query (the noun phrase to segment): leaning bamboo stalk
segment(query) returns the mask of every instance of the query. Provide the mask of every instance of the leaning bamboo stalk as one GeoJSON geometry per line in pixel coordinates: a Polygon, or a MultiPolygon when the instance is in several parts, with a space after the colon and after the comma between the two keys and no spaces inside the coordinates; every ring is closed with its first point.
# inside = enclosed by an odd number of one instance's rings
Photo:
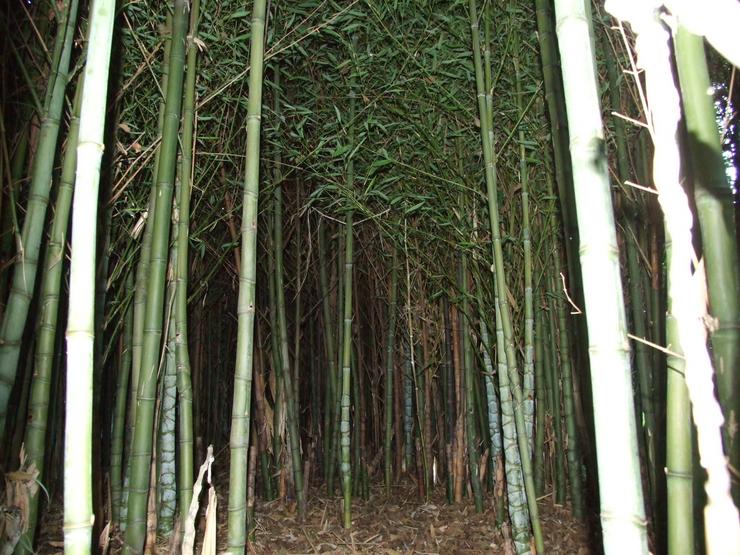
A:
{"type": "Polygon", "coordinates": [[[0,333],[0,436],[5,430],[7,406],[15,381],[21,348],[21,342],[34,292],[40,249],[49,197],[61,118],[63,112],[68,75],[76,26],[78,0],[69,0],[63,3],[59,11],[59,22],[56,39],[59,56],[50,70],[46,96],[36,152],[34,156],[26,212],[18,246],[19,255],[14,266],[11,281],[11,293],[4,310],[0,333]]]}
{"type": "Polygon", "coordinates": [[[736,554],[740,545],[740,526],[730,492],[730,478],[722,448],[721,428],[723,420],[721,409],[714,396],[713,370],[706,343],[706,284],[703,264],[696,265],[692,241],[692,215],[687,197],[680,184],[680,156],[676,133],[681,116],[679,95],[673,82],[670,49],[670,34],[651,5],[624,5],[608,1],[606,5],[608,11],[617,18],[630,23],[636,35],[636,50],[639,57],[639,67],[645,70],[645,91],[649,119],[655,147],[653,169],[654,181],[665,220],[666,233],[671,242],[671,258],[668,270],[670,302],[686,364],[685,377],[691,401],[701,463],[707,472],[706,490],[707,502],[704,510],[707,551],[711,554],[736,554]]]}
{"type": "MultiPolygon", "coordinates": [[[[61,284],[64,273],[64,254],[69,217],[73,198],[73,192],[77,158],[77,147],[84,72],[78,80],[73,113],[69,128],[68,137],[54,210],[54,216],[48,243],[41,286],[40,315],[34,360],[34,368],[29,401],[28,416],[24,441],[29,465],[34,464],[39,473],[39,478],[43,484],[46,439],[51,381],[56,342],[61,284]]],[[[21,539],[20,546],[32,545],[37,522],[39,494],[38,490],[31,496],[27,525],[26,540],[21,539]]]]}

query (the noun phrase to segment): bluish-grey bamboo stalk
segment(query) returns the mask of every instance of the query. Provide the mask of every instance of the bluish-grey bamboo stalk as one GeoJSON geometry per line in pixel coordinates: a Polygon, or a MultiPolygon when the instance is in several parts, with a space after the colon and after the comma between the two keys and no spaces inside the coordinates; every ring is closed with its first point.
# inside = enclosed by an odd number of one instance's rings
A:
{"type": "Polygon", "coordinates": [[[505,340],[500,313],[498,296],[494,300],[494,308],[496,316],[497,359],[503,438],[503,446],[505,461],[506,486],[508,498],[508,510],[512,527],[512,534],[516,551],[518,555],[530,554],[530,522],[519,448],[517,438],[517,431],[514,419],[514,403],[512,398],[505,352],[505,340]]]}
{"type": "Polygon", "coordinates": [[[247,152],[243,197],[240,276],[239,282],[237,353],[235,372],[230,443],[230,475],[228,509],[228,537],[227,552],[231,555],[240,555],[244,553],[246,538],[246,523],[247,469],[249,441],[256,295],[257,227],[260,153],[260,123],[262,100],[266,0],[255,0],[253,5],[250,42],[250,64],[247,130],[247,152]]]}
{"type": "Polygon", "coordinates": [[[103,144],[110,57],[116,3],[112,0],[94,0],[90,10],[89,31],[89,45],[96,45],[87,51],[77,147],[77,161],[72,223],[69,307],[66,336],[67,346],[67,362],[64,475],[64,537],[65,553],[72,555],[90,554],[92,542],[93,513],[92,500],[92,454],[94,315],[96,232],[99,181],[103,144]]]}
{"type": "MultiPolygon", "coordinates": [[[[158,482],[157,489],[158,503],[157,534],[169,539],[173,530],[177,499],[176,468],[176,440],[175,435],[176,419],[177,380],[174,335],[174,313],[170,312],[167,330],[167,342],[165,350],[163,382],[159,421],[158,452],[158,482]]],[[[173,297],[176,285],[172,283],[168,296],[173,297]]],[[[176,249],[172,249],[172,258],[175,265],[177,257],[176,249]]],[[[172,303],[168,303],[171,308],[172,303]]]]}
{"type": "Polygon", "coordinates": [[[60,124],[63,109],[76,25],[78,4],[77,0],[66,0],[60,7],[56,41],[59,48],[59,62],[50,68],[46,97],[36,151],[33,158],[31,179],[25,216],[22,227],[17,259],[14,265],[9,296],[0,327],[0,436],[4,433],[8,401],[15,382],[22,339],[34,290],[40,249],[49,198],[60,124]]]}
{"type": "Polygon", "coordinates": [[[484,369],[483,377],[486,390],[487,420],[489,434],[491,442],[491,468],[495,479],[496,473],[496,466],[503,452],[501,433],[501,423],[499,402],[496,392],[494,377],[495,372],[491,356],[494,351],[486,321],[483,312],[484,307],[479,274],[474,272],[477,295],[477,301],[479,309],[479,324],[482,347],[482,354],[484,369]]]}

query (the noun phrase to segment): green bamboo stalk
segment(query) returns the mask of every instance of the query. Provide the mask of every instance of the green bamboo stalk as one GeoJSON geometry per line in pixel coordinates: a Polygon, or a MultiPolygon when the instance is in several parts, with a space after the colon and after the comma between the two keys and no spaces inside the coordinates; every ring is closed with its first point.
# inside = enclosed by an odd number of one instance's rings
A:
{"type": "Polygon", "coordinates": [[[714,371],[707,344],[705,277],[702,266],[697,266],[693,240],[691,208],[681,185],[680,164],[681,159],[677,133],[681,117],[679,95],[671,75],[672,66],[671,37],[658,12],[651,5],[636,4],[624,5],[607,1],[606,6],[610,13],[630,23],[636,38],[635,46],[645,77],[644,98],[651,115],[650,129],[654,144],[653,170],[654,182],[664,217],[666,234],[671,239],[671,263],[668,268],[669,280],[668,292],[686,362],[686,381],[691,401],[701,463],[708,473],[705,487],[707,502],[704,510],[707,550],[712,553],[727,552],[727,546],[740,546],[740,526],[730,492],[731,482],[722,444],[722,409],[715,399],[714,371]]]}
{"type": "MultiPolygon", "coordinates": [[[[653,380],[653,369],[650,363],[648,348],[644,342],[638,341],[635,344],[635,361],[640,395],[639,406],[644,416],[644,439],[648,461],[648,471],[652,504],[656,506],[656,447],[655,443],[656,433],[656,421],[654,404],[652,400],[653,380]]],[[[642,221],[635,201],[626,211],[629,215],[625,241],[629,279],[630,303],[634,333],[637,337],[646,338],[646,328],[643,296],[642,291],[642,273],[639,266],[635,231],[642,221]]],[[[617,157],[617,173],[620,183],[624,183],[629,177],[629,163],[625,122],[621,117],[614,117],[613,123],[617,157]]],[[[609,96],[612,111],[621,113],[621,97],[619,87],[619,77],[612,54],[605,44],[605,57],[609,86],[609,96]]]]}
{"type": "MultiPolygon", "coordinates": [[[[285,399],[288,437],[296,496],[298,503],[299,516],[302,520],[305,516],[306,506],[303,485],[303,477],[301,457],[300,427],[298,423],[299,414],[293,381],[293,376],[290,362],[284,279],[283,256],[282,195],[282,165],[280,148],[276,148],[273,153],[275,166],[274,171],[275,186],[273,192],[274,238],[273,245],[274,249],[276,292],[276,310],[280,349],[280,357],[282,366],[283,394],[285,399]]],[[[281,117],[280,92],[280,72],[277,66],[274,71],[274,83],[275,87],[274,110],[278,126],[281,117]]],[[[296,326],[301,324],[297,321],[296,326]]]]}
{"type": "MultiPolygon", "coordinates": [[[[560,362],[563,397],[563,408],[567,437],[566,449],[573,516],[580,520],[584,515],[584,503],[582,489],[581,466],[579,448],[580,442],[576,428],[574,395],[570,346],[566,317],[566,311],[562,295],[558,295],[555,300],[559,329],[560,362]]],[[[557,268],[553,266],[553,273],[550,277],[551,288],[555,288],[557,268]]],[[[556,260],[560,261],[559,248],[556,260]]]]}
{"type": "Polygon", "coordinates": [[[514,419],[528,507],[537,552],[544,552],[544,543],[538,513],[531,461],[522,407],[523,401],[514,342],[512,321],[510,311],[500,229],[497,193],[495,160],[489,126],[489,116],[486,107],[476,4],[475,0],[469,0],[469,16],[471,29],[479,113],[481,125],[480,131],[485,168],[488,212],[493,250],[495,283],[501,315],[501,323],[504,337],[507,371],[510,384],[510,390],[514,403],[514,419]]]}
{"type": "Polygon", "coordinates": [[[56,42],[60,53],[57,64],[50,67],[47,85],[47,94],[36,151],[32,163],[32,172],[25,217],[18,247],[19,255],[13,269],[11,280],[11,290],[0,327],[0,436],[4,433],[8,401],[16,379],[22,336],[25,328],[31,301],[33,297],[40,249],[52,181],[52,175],[64,102],[76,25],[78,0],[67,0],[62,4],[59,14],[56,42]]]}
{"type": "MultiPolygon", "coordinates": [[[[740,267],[734,217],[733,194],[725,173],[722,147],[717,127],[711,84],[708,72],[702,37],[693,34],[679,24],[674,35],[675,52],[688,137],[688,146],[694,183],[694,196],[701,234],[707,281],[710,311],[716,323],[711,329],[710,336],[720,404],[725,418],[723,437],[730,464],[735,469],[740,468],[740,441],[737,434],[740,404],[740,267]]],[[[736,506],[740,506],[740,480],[735,476],[732,485],[733,498],[736,506]]]]}
{"type": "MultiPolygon", "coordinates": [[[[111,442],[111,517],[114,524],[119,526],[121,519],[121,511],[123,456],[125,435],[126,403],[129,393],[129,386],[131,373],[132,355],[131,344],[133,333],[133,303],[129,302],[124,314],[124,328],[121,340],[121,356],[116,389],[111,442]]],[[[133,272],[129,272],[126,278],[126,289],[133,299],[134,285],[133,272]]]]}
{"type": "Polygon", "coordinates": [[[413,391],[411,356],[411,348],[408,343],[408,336],[404,342],[404,364],[402,381],[403,385],[403,406],[404,410],[403,417],[404,443],[404,455],[403,459],[405,472],[410,472],[413,464],[414,444],[413,391]]]}
{"type": "Polygon", "coordinates": [[[73,203],[68,321],[66,334],[67,348],[67,364],[64,475],[65,496],[64,501],[64,536],[65,554],[90,554],[92,542],[93,511],[92,502],[92,413],[94,329],[95,262],[98,191],[104,134],[107,90],[115,9],[114,0],[94,0],[90,12],[88,44],[96,46],[88,49],[84,77],[85,85],[82,93],[77,151],[75,191],[73,203]]]}
{"type": "Polygon", "coordinates": [[[398,292],[399,271],[398,256],[398,246],[394,246],[391,272],[390,297],[388,319],[388,331],[386,337],[386,350],[385,405],[384,469],[386,496],[390,496],[392,481],[392,458],[393,414],[393,392],[394,348],[398,292]]]}
{"type": "Polygon", "coordinates": [[[165,114],[159,162],[156,179],[157,187],[157,199],[154,216],[150,264],[147,286],[143,345],[137,397],[138,401],[130,459],[131,463],[124,553],[137,553],[143,550],[146,533],[147,496],[149,489],[151,452],[158,365],[162,332],[165,277],[169,242],[172,204],[182,100],[185,57],[185,39],[187,31],[187,3],[183,0],[175,0],[173,16],[173,28],[165,106],[165,114]]]}
{"type": "MultiPolygon", "coordinates": [[[[525,294],[524,327],[524,357],[522,390],[524,419],[531,454],[533,445],[534,409],[534,317],[532,275],[532,253],[530,233],[529,210],[529,179],[524,128],[521,123],[518,130],[519,148],[519,180],[521,187],[522,217],[522,240],[524,263],[524,290],[525,294]]],[[[515,90],[519,117],[523,118],[525,114],[523,106],[518,55],[514,54],[513,61],[515,76],[515,90]]]]}
{"type": "Polygon", "coordinates": [[[180,166],[180,182],[176,225],[177,233],[177,263],[175,267],[176,290],[174,312],[176,363],[177,367],[178,417],[178,501],[181,524],[186,521],[192,497],[193,471],[193,397],[190,360],[188,348],[188,320],[187,315],[188,265],[190,210],[190,193],[192,186],[192,172],[194,140],[195,92],[198,48],[195,41],[198,37],[198,27],[200,15],[200,0],[192,0],[190,12],[190,30],[182,112],[182,146],[180,166]]]}
{"type": "MultiPolygon", "coordinates": [[[[667,537],[668,555],[676,555],[693,552],[695,544],[695,537],[693,507],[694,501],[693,464],[691,406],[684,375],[685,365],[676,323],[671,310],[671,301],[669,297],[666,315],[666,340],[671,352],[667,358],[666,427],[666,477],[667,537]]],[[[666,261],[670,264],[671,248],[670,237],[666,235],[666,261]]]]}
{"type": "Polygon", "coordinates": [[[324,459],[323,463],[324,474],[330,494],[333,488],[333,461],[331,454],[333,433],[334,413],[333,408],[336,396],[336,360],[334,337],[334,328],[332,322],[327,271],[326,237],[325,224],[321,223],[319,227],[318,234],[319,266],[319,276],[322,301],[323,334],[326,358],[326,386],[324,414],[324,459]]]}
{"type": "MultiPolygon", "coordinates": [[[[143,348],[147,287],[151,257],[151,251],[157,196],[157,179],[161,150],[158,146],[152,169],[153,177],[145,214],[144,230],[141,241],[140,253],[135,276],[134,309],[132,343],[131,393],[127,415],[127,424],[126,443],[128,454],[123,478],[120,513],[121,532],[125,532],[128,512],[128,497],[131,466],[131,445],[138,404],[137,396],[143,348]]],[[[167,31],[161,68],[160,87],[161,91],[166,91],[168,86],[169,64],[172,40],[172,15],[168,13],[165,24],[167,31]]],[[[163,133],[165,110],[165,98],[161,95],[158,110],[157,130],[159,139],[163,133]]]]}
{"type": "MultiPolygon", "coordinates": [[[[341,460],[340,469],[342,481],[343,499],[343,526],[348,530],[351,526],[351,503],[352,489],[350,455],[350,395],[352,331],[352,294],[353,260],[353,212],[351,209],[347,211],[345,223],[345,257],[344,280],[344,303],[342,365],[341,413],[340,427],[341,439],[341,460]]],[[[348,162],[347,180],[349,184],[353,184],[352,158],[348,162]]]]}
{"type": "Polygon", "coordinates": [[[576,267],[578,238],[579,231],[574,221],[575,205],[571,187],[573,179],[569,150],[569,142],[566,111],[552,15],[552,2],[548,0],[535,0],[536,12],[537,32],[543,76],[545,98],[551,131],[550,138],[552,143],[555,178],[564,233],[564,241],[571,283],[574,288],[579,275],[576,267]]]}
{"type": "Polygon", "coordinates": [[[483,498],[478,471],[478,437],[475,420],[475,406],[474,397],[475,377],[473,365],[472,339],[470,335],[468,318],[471,313],[468,298],[468,277],[467,257],[464,252],[461,256],[459,274],[462,297],[461,334],[461,342],[463,346],[463,358],[465,389],[466,407],[465,419],[470,483],[473,494],[476,512],[481,513],[483,509],[483,498]]]}
{"type": "MultiPolygon", "coordinates": [[[[28,465],[34,465],[38,471],[40,480],[44,481],[44,466],[51,380],[54,364],[61,284],[64,271],[64,253],[73,193],[77,156],[77,146],[83,84],[82,75],[78,80],[75,95],[73,114],[70,122],[63,164],[44,264],[40,296],[40,315],[35,349],[34,364],[24,441],[28,465]]],[[[31,547],[37,524],[39,496],[39,491],[30,497],[27,530],[17,545],[25,551],[26,547],[31,547]]]]}
{"type": "Polygon", "coordinates": [[[604,144],[592,39],[590,5],[583,0],[556,0],[557,27],[571,143],[571,153],[579,233],[581,238],[580,255],[590,349],[591,372],[603,538],[605,553],[647,553],[645,516],[638,458],[631,373],[617,244],[606,159],[602,149],[604,144]]]}
{"type": "Polygon", "coordinates": [[[339,233],[337,239],[337,246],[336,267],[337,275],[336,298],[336,310],[337,314],[335,324],[337,340],[337,352],[336,373],[334,377],[334,385],[335,397],[333,407],[333,421],[334,427],[331,432],[330,461],[330,470],[327,483],[330,496],[334,493],[333,484],[336,464],[341,465],[340,433],[342,386],[342,380],[344,332],[343,312],[344,308],[344,272],[343,268],[344,257],[340,255],[344,252],[344,234],[339,233]]]}
{"type": "MultiPolygon", "coordinates": [[[[273,415],[273,460],[277,471],[282,463],[283,453],[284,427],[283,422],[285,406],[283,396],[284,383],[282,377],[282,368],[279,336],[277,318],[277,309],[276,276],[274,260],[274,248],[269,252],[270,275],[268,279],[268,296],[271,337],[271,350],[272,366],[275,378],[274,404],[273,415]]],[[[274,216],[269,223],[269,233],[274,243],[274,216]]]]}
{"type": "Polygon", "coordinates": [[[244,553],[246,538],[246,500],[247,460],[249,443],[254,325],[256,297],[257,228],[260,150],[260,123],[262,99],[266,0],[255,0],[253,7],[250,41],[250,64],[247,133],[247,154],[244,187],[242,219],[242,239],[238,309],[237,357],[235,371],[230,444],[230,480],[228,508],[228,541],[227,554],[236,555],[244,553]]]}
{"type": "Polygon", "coordinates": [[[542,309],[536,310],[535,329],[535,378],[536,394],[534,447],[533,454],[535,487],[539,497],[544,493],[545,481],[545,446],[546,402],[545,373],[543,361],[544,351],[543,341],[544,335],[542,309]]]}
{"type": "Polygon", "coordinates": [[[549,405],[552,417],[553,433],[553,449],[555,453],[555,463],[553,471],[554,500],[556,504],[564,504],[566,500],[566,467],[564,455],[565,446],[562,419],[562,391],[560,378],[558,354],[557,350],[558,334],[556,311],[554,305],[554,300],[557,295],[557,291],[552,289],[552,284],[550,284],[550,295],[551,301],[548,312],[549,328],[549,355],[546,366],[548,377],[549,405]]]}
{"type": "Polygon", "coordinates": [[[452,470],[451,452],[455,433],[455,426],[454,421],[456,413],[455,402],[455,392],[452,350],[452,338],[450,316],[450,305],[446,294],[442,299],[443,324],[444,328],[443,339],[443,362],[442,366],[443,376],[443,393],[445,409],[445,454],[447,462],[447,497],[450,504],[454,503],[454,478],[452,470]]]}

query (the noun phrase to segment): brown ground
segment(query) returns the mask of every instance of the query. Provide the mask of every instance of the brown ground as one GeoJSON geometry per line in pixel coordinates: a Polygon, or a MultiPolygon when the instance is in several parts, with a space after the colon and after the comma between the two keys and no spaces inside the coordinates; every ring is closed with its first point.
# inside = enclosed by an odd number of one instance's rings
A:
{"type": "MultiPolygon", "coordinates": [[[[370,500],[353,500],[353,528],[348,532],[341,527],[340,499],[327,499],[323,490],[313,490],[308,500],[308,515],[305,523],[299,523],[294,506],[277,503],[258,503],[256,510],[256,533],[249,552],[256,554],[367,553],[392,555],[399,554],[442,554],[456,555],[486,553],[509,554],[503,531],[496,530],[494,509],[488,504],[484,513],[476,514],[469,500],[459,505],[447,505],[443,489],[438,489],[428,503],[420,503],[415,488],[411,485],[396,487],[392,500],[385,499],[382,487],[372,488],[370,500]]],[[[547,554],[576,555],[592,555],[585,527],[572,519],[567,508],[553,506],[550,497],[539,502],[547,554]]],[[[61,508],[47,516],[39,547],[39,554],[62,554],[61,508]]],[[[224,549],[226,536],[226,491],[219,491],[218,528],[218,548],[224,549]]],[[[114,537],[111,541],[111,553],[120,552],[120,541],[114,537]]],[[[163,544],[156,550],[161,553],[169,553],[163,544]]]]}

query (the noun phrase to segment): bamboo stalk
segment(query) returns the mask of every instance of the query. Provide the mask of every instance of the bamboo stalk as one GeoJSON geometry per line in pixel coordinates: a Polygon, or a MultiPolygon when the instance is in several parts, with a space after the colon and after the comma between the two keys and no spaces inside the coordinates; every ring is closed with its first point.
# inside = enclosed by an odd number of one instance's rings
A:
{"type": "Polygon", "coordinates": [[[603,151],[603,134],[593,50],[590,6],[583,0],[555,0],[556,17],[571,144],[571,154],[579,231],[581,239],[580,254],[588,331],[599,483],[604,548],[606,553],[647,553],[645,514],[639,468],[630,363],[614,219],[606,161],[603,151]]]}
{"type": "Polygon", "coordinates": [[[249,443],[254,327],[256,295],[257,228],[260,146],[260,122],[262,98],[266,0],[255,0],[253,7],[250,41],[250,63],[247,129],[247,154],[243,193],[241,244],[241,259],[239,283],[237,349],[230,443],[230,481],[228,505],[228,535],[227,552],[231,555],[244,554],[246,538],[247,462],[249,443]]]}
{"type": "Polygon", "coordinates": [[[67,343],[67,366],[64,474],[65,489],[64,510],[64,532],[65,554],[86,554],[90,552],[94,517],[92,503],[92,428],[94,323],[95,262],[98,192],[104,133],[108,77],[115,11],[113,0],[95,0],[91,8],[89,28],[89,44],[96,46],[88,49],[84,80],[86,84],[82,93],[77,151],[77,161],[72,223],[69,310],[66,335],[67,343]]]}

